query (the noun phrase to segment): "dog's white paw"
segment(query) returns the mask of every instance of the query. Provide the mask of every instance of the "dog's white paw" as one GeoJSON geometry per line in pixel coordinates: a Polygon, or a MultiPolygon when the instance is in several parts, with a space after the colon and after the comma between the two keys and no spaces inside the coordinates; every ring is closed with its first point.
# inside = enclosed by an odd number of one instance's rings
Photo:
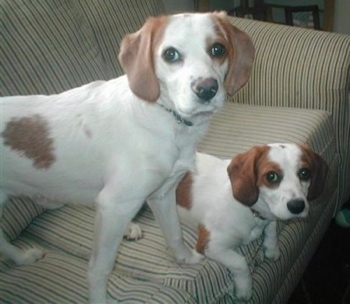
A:
{"type": "Polygon", "coordinates": [[[22,253],[21,254],[20,256],[15,259],[16,263],[19,265],[29,265],[34,263],[38,260],[42,258],[44,255],[44,251],[40,250],[42,249],[35,248],[31,248],[22,253]]]}
{"type": "Polygon", "coordinates": [[[280,250],[278,246],[274,246],[276,247],[266,248],[265,247],[264,253],[265,257],[270,260],[275,261],[279,259],[280,255],[280,250]]]}
{"type": "Polygon", "coordinates": [[[235,296],[238,300],[247,301],[252,297],[252,279],[249,273],[248,276],[244,275],[243,274],[240,278],[238,274],[234,279],[235,285],[235,296]]]}
{"type": "Polygon", "coordinates": [[[141,227],[139,225],[132,222],[130,222],[127,228],[124,233],[124,238],[130,241],[138,240],[142,238],[143,236],[141,227]]]}
{"type": "Polygon", "coordinates": [[[196,264],[200,262],[204,257],[203,255],[199,253],[194,249],[190,250],[192,251],[187,251],[183,253],[181,257],[178,256],[175,261],[179,264],[196,264]]]}

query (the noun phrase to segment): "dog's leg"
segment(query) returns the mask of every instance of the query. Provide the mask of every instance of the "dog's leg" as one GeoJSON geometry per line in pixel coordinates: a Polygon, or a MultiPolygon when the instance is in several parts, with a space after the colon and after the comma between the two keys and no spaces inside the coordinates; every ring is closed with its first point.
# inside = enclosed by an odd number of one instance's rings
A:
{"type": "Polygon", "coordinates": [[[63,207],[66,204],[64,203],[58,202],[47,198],[43,196],[36,196],[33,198],[37,204],[47,209],[53,210],[56,209],[63,207]]]}
{"type": "Polygon", "coordinates": [[[203,256],[194,251],[190,251],[185,245],[183,240],[182,231],[180,223],[178,216],[175,197],[175,187],[173,187],[164,195],[155,194],[147,201],[150,206],[161,229],[165,239],[167,245],[172,252],[177,262],[181,264],[184,263],[191,264],[198,263],[203,257],[203,256]]]}
{"type": "Polygon", "coordinates": [[[209,242],[207,249],[205,251],[205,255],[210,258],[226,266],[233,274],[233,278],[235,285],[235,295],[238,299],[243,300],[247,300],[251,298],[252,294],[252,280],[248,265],[244,256],[241,255],[233,250],[223,246],[222,244],[214,244],[213,242],[209,242]]]}
{"type": "MultiPolygon", "coordinates": [[[[35,262],[39,259],[43,257],[44,253],[42,250],[36,248],[32,248],[25,251],[20,250],[20,249],[13,245],[5,238],[3,230],[0,225],[0,253],[8,258],[13,260],[17,265],[26,265],[31,264],[35,262]]],[[[0,190],[0,224],[2,218],[3,208],[5,203],[8,197],[0,190]]]]}
{"type": "Polygon", "coordinates": [[[95,231],[93,249],[89,264],[88,278],[89,282],[89,299],[90,303],[106,303],[107,297],[107,288],[108,278],[115,262],[118,248],[128,224],[143,204],[143,200],[123,200],[117,199],[110,189],[106,188],[98,195],[96,202],[96,206],[95,231]]]}
{"type": "Polygon", "coordinates": [[[277,260],[280,256],[280,252],[278,243],[277,230],[277,223],[276,221],[272,221],[265,227],[264,232],[264,242],[263,240],[264,253],[265,257],[272,260],[277,260]]]}

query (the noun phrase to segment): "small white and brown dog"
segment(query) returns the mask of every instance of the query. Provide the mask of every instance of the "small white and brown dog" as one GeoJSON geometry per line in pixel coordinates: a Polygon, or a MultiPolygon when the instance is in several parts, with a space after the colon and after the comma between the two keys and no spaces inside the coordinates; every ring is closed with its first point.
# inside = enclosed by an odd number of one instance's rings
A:
{"type": "Polygon", "coordinates": [[[180,221],[198,228],[198,237],[195,251],[221,263],[232,271],[235,285],[235,296],[240,299],[247,300],[252,296],[252,280],[245,257],[238,253],[235,249],[241,245],[249,243],[264,234],[263,244],[265,257],[274,260],[278,259],[280,255],[275,221],[307,216],[309,208],[308,201],[317,198],[323,190],[328,167],[324,160],[318,155],[305,146],[293,144],[272,144],[263,146],[257,146],[244,153],[238,155],[231,160],[224,160],[205,154],[197,153],[196,162],[196,172],[186,174],[176,190],[180,221]]]}
{"type": "MultiPolygon", "coordinates": [[[[98,81],[55,95],[18,96],[1,98],[0,144],[1,154],[0,197],[0,211],[10,195],[29,195],[42,205],[52,207],[63,203],[96,204],[96,226],[92,253],[88,271],[90,302],[105,303],[108,275],[113,267],[119,244],[130,221],[147,199],[165,235],[166,242],[179,263],[193,263],[198,261],[199,256],[195,255],[184,245],[181,228],[176,211],[175,190],[185,173],[194,166],[196,145],[206,130],[213,113],[222,107],[228,94],[233,94],[247,82],[253,64],[254,48],[250,39],[246,34],[231,25],[223,12],[202,14],[183,14],[150,18],[138,32],[126,36],[122,41],[119,59],[127,75],[108,81],[98,81]]],[[[43,256],[43,252],[37,248],[23,252],[8,242],[0,228],[0,253],[12,259],[18,264],[32,263],[43,256]]]]}

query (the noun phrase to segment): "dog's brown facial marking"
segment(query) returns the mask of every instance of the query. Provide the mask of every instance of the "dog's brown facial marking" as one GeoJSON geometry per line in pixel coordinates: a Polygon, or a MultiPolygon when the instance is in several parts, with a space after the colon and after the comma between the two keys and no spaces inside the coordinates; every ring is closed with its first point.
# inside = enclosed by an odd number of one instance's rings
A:
{"type": "Polygon", "coordinates": [[[19,152],[26,157],[33,160],[33,166],[39,169],[47,169],[54,163],[55,159],[53,144],[53,140],[50,136],[50,132],[48,123],[45,118],[39,115],[33,115],[33,116],[14,118],[8,122],[5,129],[1,134],[4,139],[4,145],[10,146],[14,150],[19,152]]]}
{"type": "Polygon", "coordinates": [[[278,188],[279,185],[283,177],[283,171],[280,166],[276,163],[267,160],[265,155],[263,160],[259,163],[257,171],[258,171],[257,182],[257,186],[260,187],[264,185],[265,186],[269,188],[274,189],[278,188]]]}
{"type": "Polygon", "coordinates": [[[178,205],[188,210],[191,209],[192,205],[192,198],[191,189],[193,181],[192,176],[190,172],[187,172],[179,184],[176,190],[176,199],[177,205],[178,205]]]}
{"type": "Polygon", "coordinates": [[[198,238],[196,246],[196,251],[199,253],[204,254],[206,248],[209,241],[210,236],[210,232],[208,231],[204,225],[200,224],[199,226],[198,224],[198,238]]]}

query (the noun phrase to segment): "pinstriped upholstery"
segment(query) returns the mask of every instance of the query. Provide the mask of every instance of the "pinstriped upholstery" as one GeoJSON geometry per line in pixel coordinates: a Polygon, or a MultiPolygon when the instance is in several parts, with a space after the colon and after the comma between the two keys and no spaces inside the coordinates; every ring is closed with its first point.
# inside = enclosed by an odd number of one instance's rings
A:
{"type": "MultiPolygon", "coordinates": [[[[253,297],[250,303],[258,304],[283,303],[287,300],[314,251],[330,220],[337,203],[337,178],[339,162],[349,159],[349,151],[338,149],[350,144],[345,132],[349,125],[349,75],[349,39],[345,36],[298,29],[233,18],[231,21],[251,34],[257,47],[257,54],[252,77],[247,86],[237,94],[221,113],[216,115],[208,134],[200,144],[200,150],[222,157],[230,157],[255,145],[273,142],[288,142],[307,143],[324,157],[331,167],[325,191],[320,199],[311,204],[310,217],[304,220],[279,223],[278,229],[282,256],[278,262],[263,261],[261,250],[261,239],[239,249],[246,257],[253,275],[253,297]],[[339,122],[334,127],[332,121],[339,122]],[[311,109],[301,110],[295,107],[311,109]]],[[[1,0],[0,14],[4,31],[0,47],[1,65],[1,95],[58,92],[87,82],[93,79],[108,79],[123,73],[116,57],[121,38],[125,33],[137,30],[147,16],[161,14],[164,8],[160,1],[126,0],[40,0],[35,8],[26,0],[1,0]]],[[[94,213],[93,209],[67,206],[57,210],[45,212],[27,199],[11,198],[16,202],[6,207],[2,224],[6,236],[22,249],[40,245],[47,253],[44,258],[32,266],[19,267],[0,256],[0,303],[82,303],[87,301],[86,275],[92,242],[94,213]]],[[[144,229],[144,238],[137,242],[123,242],[109,282],[108,294],[124,303],[234,303],[232,275],[225,267],[207,259],[198,265],[176,266],[170,253],[166,250],[164,240],[150,210],[146,208],[135,219],[144,229]]],[[[191,247],[195,243],[196,233],[184,225],[185,242],[191,247]]],[[[341,174],[344,178],[349,174],[342,170],[341,174]]]]}
{"type": "Polygon", "coordinates": [[[1,21],[4,28],[0,52],[2,69],[9,72],[1,74],[1,95],[53,94],[97,80],[107,80],[123,74],[117,56],[120,42],[125,33],[137,31],[148,16],[161,14],[164,10],[162,3],[154,0],[145,2],[140,0],[104,1],[102,6],[100,1],[88,0],[38,0],[35,5],[28,6],[27,0],[2,0],[1,21]]]}
{"type": "MultiPolygon", "coordinates": [[[[48,253],[45,257],[33,266],[24,266],[13,270],[13,265],[2,264],[0,268],[1,272],[0,281],[1,294],[0,295],[1,303],[16,304],[23,303],[27,304],[50,303],[87,303],[87,293],[86,274],[87,266],[86,261],[70,256],[68,257],[63,254],[53,253],[48,253]]],[[[183,303],[194,304],[195,302],[190,294],[182,290],[171,288],[152,282],[140,280],[124,276],[113,276],[110,278],[108,291],[111,295],[116,296],[123,303],[132,303],[136,304],[143,303],[156,303],[160,304],[169,303],[183,303]]]]}
{"type": "Polygon", "coordinates": [[[294,28],[238,18],[232,18],[232,23],[246,32],[252,37],[257,49],[253,74],[247,86],[235,95],[232,101],[247,104],[326,110],[332,114],[332,118],[335,124],[336,143],[342,166],[339,171],[339,179],[338,208],[350,195],[350,132],[350,36],[338,34],[294,28]]]}
{"type": "Polygon", "coordinates": [[[127,0],[117,1],[106,1],[104,6],[97,1],[93,0],[78,0],[80,6],[93,30],[95,37],[100,48],[101,55],[107,66],[113,68],[111,78],[124,74],[117,57],[121,40],[128,33],[134,32],[140,28],[147,17],[152,16],[160,15],[164,13],[164,7],[160,1],[148,1],[147,6],[143,1],[137,0],[131,1],[127,0]]]}
{"type": "MultiPolygon", "coordinates": [[[[201,144],[201,150],[225,157],[241,152],[249,147],[252,141],[263,144],[283,137],[284,141],[302,142],[306,141],[322,154],[331,166],[331,174],[322,203],[316,202],[312,204],[310,220],[304,221],[295,221],[288,223],[280,223],[279,227],[282,256],[278,263],[262,262],[261,248],[262,244],[261,239],[239,249],[246,256],[254,278],[254,294],[251,303],[272,303],[276,294],[282,299],[287,299],[312,253],[322,234],[318,234],[310,240],[309,249],[303,252],[304,243],[308,240],[309,235],[316,225],[320,230],[325,229],[335,206],[335,200],[328,200],[335,193],[334,176],[337,171],[337,156],[334,149],[334,137],[331,131],[330,115],[321,111],[302,111],[295,109],[289,109],[289,114],[281,121],[281,109],[249,106],[229,103],[223,111],[215,117],[208,135],[201,144]],[[255,136],[253,130],[260,129],[255,125],[268,126],[269,132],[258,132],[255,136]],[[300,117],[301,127],[294,134],[295,116],[300,117]],[[283,283],[293,274],[295,278],[284,287],[283,283]],[[241,127],[246,128],[244,137],[233,135],[242,133],[241,127]],[[244,117],[245,125],[241,125],[240,117],[244,117]],[[276,119],[279,127],[272,127],[276,119]],[[322,131],[315,133],[314,128],[322,131]],[[229,140],[230,136],[234,136],[234,140],[229,140]],[[280,288],[285,288],[281,295],[280,288]],[[291,272],[293,265],[296,270],[291,272]]],[[[160,296],[169,297],[164,303],[216,303],[234,303],[233,293],[234,289],[231,275],[226,268],[212,261],[206,260],[198,265],[179,267],[175,264],[171,255],[165,248],[164,240],[151,212],[147,209],[140,214],[136,220],[144,230],[144,238],[137,242],[123,242],[119,251],[118,262],[111,278],[109,292],[112,297],[124,297],[127,304],[131,298],[138,297],[147,303],[147,293],[158,292],[151,296],[160,296]],[[176,295],[184,297],[170,302],[169,298],[176,295]],[[160,293],[156,286],[166,286],[160,293]],[[193,297],[191,302],[188,293],[193,297]]],[[[60,209],[46,212],[35,219],[16,241],[18,246],[28,247],[38,244],[47,250],[49,254],[38,264],[44,268],[34,272],[23,267],[17,268],[4,260],[2,268],[7,267],[11,269],[8,276],[2,276],[4,289],[12,284],[20,284],[12,277],[12,270],[22,278],[28,275],[40,286],[48,266],[51,270],[58,266],[61,271],[53,271],[53,276],[45,280],[47,284],[53,284],[58,297],[62,292],[62,300],[70,294],[64,290],[66,284],[78,292],[73,295],[79,299],[86,297],[85,276],[81,275],[87,268],[88,259],[91,249],[93,230],[93,209],[67,206],[60,209]],[[64,269],[68,269],[72,274],[69,278],[64,269]],[[68,265],[56,266],[66,260],[68,265]],[[53,283],[60,280],[62,286],[53,283]]],[[[195,232],[184,226],[184,236],[187,244],[192,247],[195,242],[195,232]]],[[[45,301],[52,296],[51,289],[36,288],[33,297],[35,303],[38,292],[45,301]]],[[[16,300],[23,295],[20,291],[13,294],[3,293],[4,299],[16,300]]]]}
{"type": "Polygon", "coordinates": [[[10,199],[11,203],[6,205],[6,215],[2,218],[1,222],[1,226],[6,234],[7,239],[12,240],[16,239],[19,235],[31,222],[34,218],[42,213],[44,209],[39,206],[33,202],[30,198],[24,197],[11,197],[10,199]]]}
{"type": "Polygon", "coordinates": [[[3,0],[1,14],[2,27],[1,60],[2,69],[8,73],[1,73],[1,95],[51,94],[57,93],[92,81],[96,79],[103,79],[104,71],[109,68],[103,62],[89,26],[84,19],[75,1],[56,0],[52,1],[36,1],[37,5],[28,8],[26,0],[5,1],[3,0]]]}

